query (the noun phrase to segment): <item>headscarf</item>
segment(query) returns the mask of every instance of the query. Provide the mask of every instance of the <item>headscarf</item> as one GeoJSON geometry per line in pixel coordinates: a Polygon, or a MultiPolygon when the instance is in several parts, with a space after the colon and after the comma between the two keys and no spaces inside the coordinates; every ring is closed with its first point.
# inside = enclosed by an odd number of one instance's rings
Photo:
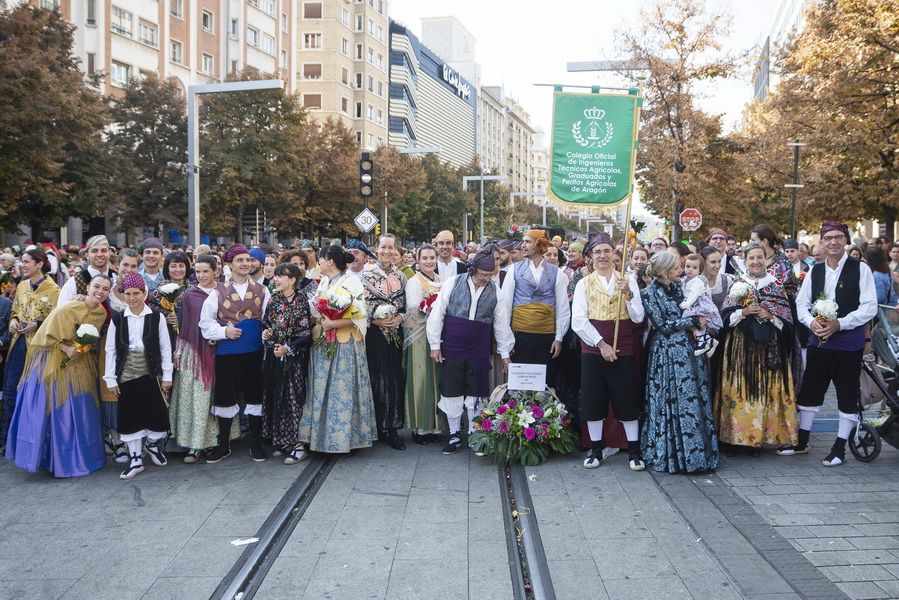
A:
{"type": "Polygon", "coordinates": [[[601,232],[593,236],[589,241],[584,250],[585,257],[591,255],[594,248],[599,245],[604,244],[608,245],[614,249],[614,244],[609,233],[601,232]]]}
{"type": "Polygon", "coordinates": [[[569,244],[569,249],[574,250],[583,254],[586,246],[585,242],[581,240],[577,240],[569,244]]]}
{"type": "Polygon", "coordinates": [[[549,240],[546,236],[545,231],[540,229],[530,229],[524,233],[524,236],[531,238],[534,242],[535,249],[539,254],[541,256],[545,254],[549,245],[549,240]]]}
{"type": "Polygon", "coordinates": [[[727,233],[721,228],[714,227],[709,229],[709,234],[707,240],[708,241],[713,237],[717,235],[723,236],[723,237],[727,238],[727,233]]]}
{"type": "Polygon", "coordinates": [[[142,291],[146,291],[146,283],[143,277],[138,272],[131,272],[126,275],[123,278],[117,289],[119,293],[124,293],[125,290],[134,288],[142,291]]]}
{"type": "Polygon", "coordinates": [[[157,249],[161,251],[163,250],[163,245],[160,239],[155,237],[149,237],[140,244],[138,249],[141,254],[147,249],[157,249]]]}
{"type": "Polygon", "coordinates": [[[354,239],[349,239],[346,245],[347,250],[352,249],[358,250],[362,252],[369,257],[376,260],[376,257],[365,244],[358,240],[354,239]]]}
{"type": "Polygon", "coordinates": [[[305,250],[306,249],[310,249],[318,252],[320,249],[319,245],[315,242],[311,240],[303,240],[301,243],[301,248],[305,250]]]}
{"type": "Polygon", "coordinates": [[[493,251],[491,250],[482,250],[476,254],[473,258],[468,261],[469,267],[469,273],[473,275],[476,270],[492,273],[496,268],[496,264],[493,251]]]}
{"type": "Polygon", "coordinates": [[[435,244],[441,241],[449,241],[454,243],[454,237],[453,233],[449,230],[442,230],[434,237],[433,242],[435,244]]]}
{"type": "Polygon", "coordinates": [[[784,241],[783,246],[783,250],[789,249],[793,249],[798,250],[799,246],[798,241],[792,238],[789,238],[784,241]]]}
{"type": "Polygon", "coordinates": [[[562,237],[558,235],[557,235],[552,238],[552,242],[554,243],[556,242],[561,243],[562,241],[562,237]]]}
{"type": "Polygon", "coordinates": [[[848,226],[845,224],[837,221],[829,220],[822,223],[820,231],[820,236],[823,237],[827,233],[833,231],[838,231],[844,234],[848,243],[851,238],[848,226]]]}
{"type": "Polygon", "coordinates": [[[244,244],[235,244],[230,247],[224,254],[222,258],[225,263],[230,263],[237,256],[243,254],[249,254],[249,251],[244,244]]]}
{"type": "Polygon", "coordinates": [[[249,252],[250,256],[255,259],[262,264],[265,264],[266,255],[264,250],[258,247],[253,247],[249,252]]]}
{"type": "Polygon", "coordinates": [[[105,246],[109,247],[110,245],[106,236],[101,234],[93,236],[87,240],[84,248],[85,252],[86,252],[95,247],[101,246],[105,245],[105,246]]]}
{"type": "Polygon", "coordinates": [[[211,247],[207,244],[199,244],[194,250],[194,258],[205,255],[211,253],[211,247]]]}
{"type": "Polygon", "coordinates": [[[510,251],[513,249],[514,243],[512,240],[506,239],[496,241],[496,245],[498,249],[506,251],[510,251]]]}

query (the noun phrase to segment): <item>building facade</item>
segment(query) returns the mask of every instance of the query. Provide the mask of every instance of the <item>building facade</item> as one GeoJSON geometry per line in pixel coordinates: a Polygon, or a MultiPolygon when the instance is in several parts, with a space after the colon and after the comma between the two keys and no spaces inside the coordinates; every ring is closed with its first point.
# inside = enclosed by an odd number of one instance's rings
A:
{"type": "Polygon", "coordinates": [[[470,163],[477,155],[477,90],[437,54],[426,47],[402,24],[390,21],[390,59],[389,140],[391,145],[402,148],[431,146],[440,148],[439,158],[457,167],[470,163]]]}
{"type": "Polygon", "coordinates": [[[480,68],[476,60],[476,39],[459,20],[452,16],[442,17],[423,18],[421,22],[422,28],[421,42],[439,56],[448,62],[450,66],[464,78],[476,87],[480,87],[480,68]]]}
{"type": "Polygon", "coordinates": [[[315,119],[335,118],[352,130],[361,147],[372,150],[387,143],[388,84],[389,67],[387,2],[383,0],[329,0],[313,1],[299,0],[297,11],[297,69],[295,90],[300,94],[303,105],[315,119]]]}
{"type": "Polygon", "coordinates": [[[797,33],[801,31],[805,24],[805,14],[810,4],[817,0],[779,0],[773,15],[770,28],[759,42],[759,52],[753,74],[753,99],[762,102],[767,96],[774,83],[770,67],[773,58],[784,49],[797,33]]]}

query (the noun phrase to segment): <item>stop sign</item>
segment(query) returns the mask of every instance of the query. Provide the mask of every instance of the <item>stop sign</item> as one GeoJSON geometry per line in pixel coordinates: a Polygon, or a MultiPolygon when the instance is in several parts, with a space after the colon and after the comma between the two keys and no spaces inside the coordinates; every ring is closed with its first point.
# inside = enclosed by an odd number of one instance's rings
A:
{"type": "Polygon", "coordinates": [[[699,210],[691,208],[687,208],[680,213],[679,218],[679,222],[683,230],[688,231],[694,231],[700,228],[702,224],[702,216],[699,210]]]}

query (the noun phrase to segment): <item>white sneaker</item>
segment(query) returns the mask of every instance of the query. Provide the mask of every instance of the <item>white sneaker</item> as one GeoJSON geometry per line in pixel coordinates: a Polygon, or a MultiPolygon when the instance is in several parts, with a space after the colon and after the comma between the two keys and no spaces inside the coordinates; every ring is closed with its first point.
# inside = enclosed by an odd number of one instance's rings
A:
{"type": "Polygon", "coordinates": [[[147,440],[145,444],[145,450],[149,455],[153,463],[157,466],[163,467],[167,465],[167,459],[158,443],[158,440],[155,441],[147,440]]]}
{"type": "Polygon", "coordinates": [[[287,455],[283,460],[283,464],[287,465],[291,465],[296,464],[308,458],[308,455],[302,446],[298,446],[287,455]]]}
{"type": "Polygon", "coordinates": [[[602,452],[600,451],[591,450],[587,457],[583,463],[584,468],[590,469],[594,469],[598,468],[601,464],[602,460],[602,452]]]}
{"type": "Polygon", "coordinates": [[[144,471],[143,463],[140,457],[135,455],[131,460],[130,464],[120,475],[120,479],[127,480],[132,478],[144,471]]]}

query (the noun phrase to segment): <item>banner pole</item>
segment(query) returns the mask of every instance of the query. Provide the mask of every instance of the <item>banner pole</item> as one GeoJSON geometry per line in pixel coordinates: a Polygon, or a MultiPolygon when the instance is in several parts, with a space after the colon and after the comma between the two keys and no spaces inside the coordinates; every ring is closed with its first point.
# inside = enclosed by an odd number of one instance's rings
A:
{"type": "MultiPolygon", "coordinates": [[[[624,227],[624,236],[622,252],[622,261],[619,276],[621,280],[626,280],[626,270],[628,257],[629,239],[629,233],[631,225],[632,201],[635,188],[635,167],[637,148],[639,137],[639,123],[642,99],[643,97],[643,79],[638,80],[638,91],[636,105],[634,113],[634,146],[631,156],[631,172],[633,176],[631,183],[631,192],[628,197],[625,222],[624,227]]],[[[617,347],[619,332],[621,304],[624,295],[619,292],[615,314],[615,321],[613,341],[613,352],[617,354],[617,347]]]]}

